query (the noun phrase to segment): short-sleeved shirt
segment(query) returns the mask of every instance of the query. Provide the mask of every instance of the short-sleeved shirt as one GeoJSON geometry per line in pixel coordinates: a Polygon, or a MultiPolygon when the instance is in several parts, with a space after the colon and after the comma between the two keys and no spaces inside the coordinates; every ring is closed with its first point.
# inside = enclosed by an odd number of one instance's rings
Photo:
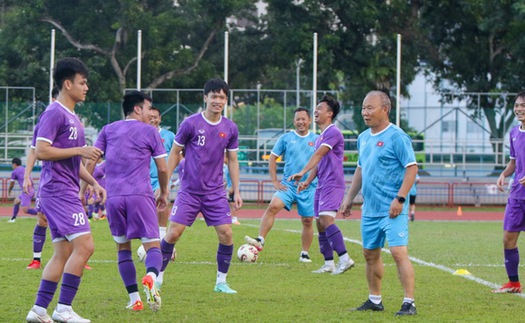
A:
{"type": "MultiPolygon", "coordinates": [[[[410,137],[401,128],[391,124],[379,133],[374,134],[368,129],[359,135],[358,140],[358,150],[359,154],[358,165],[361,169],[362,173],[362,192],[364,199],[363,212],[363,216],[377,217],[388,216],[388,212],[392,201],[398,193],[404,179],[406,167],[417,164],[410,137]]],[[[404,203],[402,214],[408,214],[408,203],[404,203]]]]}
{"type": "MultiPolygon", "coordinates": [[[[525,176],[525,130],[521,129],[520,125],[519,125],[512,128],[509,135],[510,141],[510,158],[515,160],[515,166],[514,179],[520,179],[525,176]]],[[[514,180],[511,187],[509,197],[514,199],[525,200],[525,186],[521,185],[518,180],[514,180]]]]}
{"type": "MultiPolygon", "coordinates": [[[[170,153],[174,142],[175,134],[172,132],[166,129],[160,128],[159,133],[161,139],[165,149],[167,155],[166,158],[166,162],[168,157],[170,153]]],[[[151,159],[150,164],[150,177],[156,181],[158,177],[157,167],[155,162],[154,159],[151,159]]]]}
{"type": "MultiPolygon", "coordinates": [[[[40,117],[38,125],[37,141],[45,141],[49,143],[54,147],[63,149],[70,148],[82,147],[86,145],[84,133],[84,128],[79,118],[75,113],[64,106],[59,101],[55,101],[49,105],[45,111],[40,117]]],[[[72,157],[55,161],[43,161],[41,175],[39,192],[41,197],[63,195],[63,192],[79,192],[79,176],[81,161],[81,156],[74,156],[72,157]]]]}
{"type": "Polygon", "coordinates": [[[410,196],[416,196],[417,194],[417,183],[420,177],[418,176],[420,175],[416,175],[416,178],[413,185],[410,190],[409,193],[410,196]]]}
{"type": "MultiPolygon", "coordinates": [[[[24,175],[25,171],[25,167],[23,166],[18,166],[16,169],[15,168],[11,174],[11,181],[15,181],[18,182],[19,185],[22,189],[23,185],[24,175]]],[[[32,181],[31,182],[32,184],[32,181]]]]}
{"type": "Polygon", "coordinates": [[[93,173],[93,177],[101,187],[105,188],[105,177],[106,165],[105,161],[100,162],[102,163],[97,163],[95,166],[93,173]]]}
{"type": "MultiPolygon", "coordinates": [[[[296,131],[292,131],[280,136],[273,148],[271,153],[278,157],[282,155],[285,163],[282,182],[283,185],[292,186],[296,186],[294,181],[288,181],[288,177],[301,171],[308,162],[316,149],[315,142],[319,135],[309,132],[305,136],[300,136],[296,131]]],[[[314,189],[317,185],[317,177],[310,185],[314,189]]],[[[308,176],[307,172],[300,181],[304,181],[308,176]]]]}
{"type": "Polygon", "coordinates": [[[103,127],[97,139],[95,146],[104,152],[106,163],[106,189],[108,197],[127,195],[142,195],[153,197],[153,192],[150,182],[149,174],[150,158],[166,158],[166,153],[157,129],[150,125],[134,119],[127,119],[114,122],[103,127]]]}
{"type": "Polygon", "coordinates": [[[213,123],[205,118],[203,112],[191,116],[185,119],[181,124],[175,138],[175,144],[185,148],[185,178],[190,179],[181,182],[181,190],[193,194],[203,195],[207,194],[224,192],[223,179],[223,166],[225,150],[232,151],[238,150],[238,130],[236,125],[229,119],[222,116],[218,122],[213,123]]]}
{"type": "Polygon", "coordinates": [[[325,146],[329,148],[329,152],[325,155],[323,157],[318,164],[318,171],[317,175],[318,179],[318,183],[317,190],[321,189],[324,187],[332,187],[345,188],[345,181],[343,169],[344,147],[344,138],[340,130],[335,125],[331,124],[320,134],[315,143],[315,147],[316,151],[320,146],[325,146]]]}

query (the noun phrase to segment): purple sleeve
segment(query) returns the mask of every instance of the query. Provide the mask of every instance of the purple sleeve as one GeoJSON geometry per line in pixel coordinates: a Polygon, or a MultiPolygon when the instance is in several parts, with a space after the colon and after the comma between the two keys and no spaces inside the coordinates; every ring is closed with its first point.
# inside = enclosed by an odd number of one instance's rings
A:
{"type": "Polygon", "coordinates": [[[58,113],[57,110],[51,110],[41,116],[40,120],[38,124],[38,129],[37,140],[43,140],[48,142],[51,144],[54,142],[59,130],[59,126],[63,117],[62,114],[58,113]]]}
{"type": "Polygon", "coordinates": [[[106,127],[103,127],[101,131],[98,136],[94,146],[100,149],[105,153],[106,149],[106,133],[105,131],[106,127]]]}
{"type": "Polygon", "coordinates": [[[229,142],[227,148],[229,150],[234,150],[238,149],[238,130],[236,125],[232,122],[231,129],[231,134],[229,142]]]}
{"type": "Polygon", "coordinates": [[[323,142],[322,140],[321,145],[323,145],[327,146],[331,149],[333,149],[340,140],[341,139],[338,131],[334,127],[336,126],[332,126],[324,135],[323,142]]]}
{"type": "Polygon", "coordinates": [[[515,155],[514,142],[512,139],[513,135],[514,137],[514,132],[513,130],[515,129],[511,130],[510,135],[510,152],[509,157],[513,159],[515,159],[515,155]]]}
{"type": "Polygon", "coordinates": [[[156,157],[166,155],[166,150],[163,143],[159,133],[156,129],[152,128],[152,135],[153,135],[155,139],[152,143],[152,157],[156,157]]]}
{"type": "Polygon", "coordinates": [[[179,145],[185,145],[189,139],[189,135],[191,134],[189,122],[188,124],[187,120],[189,119],[185,119],[181,124],[179,128],[175,137],[175,143],[179,145]]]}

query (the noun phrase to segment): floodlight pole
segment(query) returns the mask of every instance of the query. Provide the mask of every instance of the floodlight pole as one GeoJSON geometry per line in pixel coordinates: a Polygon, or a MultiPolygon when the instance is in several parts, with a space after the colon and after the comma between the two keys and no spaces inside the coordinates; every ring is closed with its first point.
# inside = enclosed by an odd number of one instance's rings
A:
{"type": "MultiPolygon", "coordinates": [[[[227,84],[228,82],[228,68],[229,48],[229,33],[226,31],[224,34],[224,80],[227,84]]],[[[228,105],[226,105],[223,112],[224,116],[227,117],[227,115],[228,105]]],[[[230,93],[231,95],[231,90],[230,93]]]]}
{"type": "Polygon", "coordinates": [[[50,63],[49,84],[49,103],[50,105],[52,101],[53,81],[53,74],[55,55],[55,28],[51,30],[50,59],[50,63]]]}
{"type": "Polygon", "coordinates": [[[142,31],[138,29],[137,34],[137,81],[137,90],[140,91],[141,87],[141,57],[142,37],[142,31]]]}
{"type": "Polygon", "coordinates": [[[302,65],[303,61],[300,57],[296,62],[296,108],[300,106],[300,69],[302,65]]]}
{"type": "MultiPolygon", "coordinates": [[[[313,37],[313,80],[312,101],[312,115],[314,112],[316,107],[317,97],[317,56],[318,38],[318,34],[314,32],[313,37]]],[[[316,123],[314,122],[312,123],[313,127],[313,131],[315,134],[316,130],[316,123]]]]}
{"type": "Polygon", "coordinates": [[[397,34],[397,56],[396,77],[396,124],[399,128],[400,126],[400,109],[401,111],[400,102],[401,79],[401,42],[402,38],[401,34],[397,34]]]}

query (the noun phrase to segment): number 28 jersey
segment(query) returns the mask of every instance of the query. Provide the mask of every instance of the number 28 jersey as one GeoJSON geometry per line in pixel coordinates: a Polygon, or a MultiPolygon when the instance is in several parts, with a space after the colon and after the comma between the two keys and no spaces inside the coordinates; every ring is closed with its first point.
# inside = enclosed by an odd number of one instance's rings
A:
{"type": "Polygon", "coordinates": [[[201,195],[213,193],[221,193],[224,191],[223,180],[223,167],[225,151],[238,151],[238,129],[234,122],[222,116],[218,122],[213,123],[205,118],[203,113],[199,113],[186,118],[181,124],[175,137],[175,144],[185,148],[185,180],[181,184],[181,190],[189,193],[201,195]]]}
{"type": "MultiPolygon", "coordinates": [[[[64,106],[58,100],[49,105],[45,111],[40,117],[38,127],[37,141],[45,141],[49,143],[54,147],[63,149],[67,148],[82,147],[86,145],[83,125],[76,114],[64,106]]],[[[78,194],[79,188],[79,176],[81,161],[81,155],[55,161],[43,161],[40,182],[40,197],[62,195],[66,192],[69,193],[73,192],[78,194]]]]}

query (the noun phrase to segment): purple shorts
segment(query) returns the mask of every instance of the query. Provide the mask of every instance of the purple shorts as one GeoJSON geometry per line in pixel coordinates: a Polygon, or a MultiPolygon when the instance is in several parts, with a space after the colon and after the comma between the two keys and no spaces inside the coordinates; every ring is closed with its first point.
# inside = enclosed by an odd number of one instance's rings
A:
{"type": "Polygon", "coordinates": [[[505,211],[503,225],[503,230],[511,232],[516,232],[525,231],[525,200],[521,200],[517,199],[509,198],[506,206],[505,211]]]}
{"type": "Polygon", "coordinates": [[[41,212],[45,214],[48,221],[51,234],[53,240],[59,238],[64,238],[68,235],[77,233],[90,232],[90,227],[87,216],[85,215],[83,206],[76,193],[68,192],[58,196],[40,197],[39,202],[41,212]]]}
{"type": "Polygon", "coordinates": [[[27,207],[31,206],[31,201],[34,195],[34,190],[32,189],[31,188],[29,194],[27,194],[23,192],[18,198],[19,198],[21,202],[21,206],[27,206],[27,207]]]}
{"type": "Polygon", "coordinates": [[[191,226],[194,222],[201,211],[208,226],[215,226],[232,223],[231,213],[227,197],[225,195],[223,191],[206,195],[201,195],[191,194],[184,191],[179,191],[170,215],[170,221],[187,226],[191,226]]]}
{"type": "Polygon", "coordinates": [[[318,188],[315,192],[314,203],[314,212],[317,217],[321,211],[333,211],[337,212],[341,204],[344,197],[345,192],[345,188],[331,187],[324,187],[321,189],[318,188]]]}
{"type": "Polygon", "coordinates": [[[107,216],[112,236],[116,237],[125,236],[128,240],[140,238],[159,239],[159,230],[155,200],[151,197],[140,195],[127,195],[123,196],[113,196],[106,199],[107,216]]]}

